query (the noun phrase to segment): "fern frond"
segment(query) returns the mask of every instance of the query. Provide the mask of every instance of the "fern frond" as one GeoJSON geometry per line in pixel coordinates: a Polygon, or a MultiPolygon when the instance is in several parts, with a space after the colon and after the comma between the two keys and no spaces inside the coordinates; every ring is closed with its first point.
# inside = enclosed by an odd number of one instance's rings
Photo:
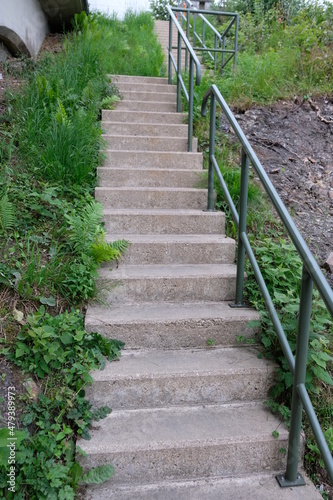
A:
{"type": "Polygon", "coordinates": [[[128,241],[124,240],[117,240],[108,244],[111,245],[113,249],[117,250],[121,253],[125,252],[125,251],[128,247],[130,244],[128,241]]]}
{"type": "Polygon", "coordinates": [[[0,230],[7,230],[12,228],[14,224],[15,217],[14,216],[14,206],[8,199],[8,197],[6,193],[0,200],[0,230]]]}
{"type": "Polygon", "coordinates": [[[101,264],[103,262],[108,262],[112,260],[118,260],[121,254],[122,253],[118,250],[114,249],[111,245],[105,242],[103,242],[96,244],[92,245],[92,254],[93,258],[97,264],[101,264]]]}
{"type": "Polygon", "coordinates": [[[72,246],[75,253],[80,254],[84,253],[86,254],[90,254],[92,245],[95,244],[98,238],[102,233],[101,225],[102,213],[102,205],[97,202],[93,201],[85,206],[85,207],[74,214],[64,214],[69,227],[68,240],[72,246]]]}

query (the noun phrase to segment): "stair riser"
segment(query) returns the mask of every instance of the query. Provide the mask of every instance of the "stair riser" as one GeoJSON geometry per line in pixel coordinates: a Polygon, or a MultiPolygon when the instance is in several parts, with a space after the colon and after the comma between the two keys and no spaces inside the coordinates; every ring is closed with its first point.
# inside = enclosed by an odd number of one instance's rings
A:
{"type": "Polygon", "coordinates": [[[193,477],[220,477],[258,473],[263,472],[268,468],[272,470],[285,470],[285,457],[280,450],[288,447],[287,439],[277,438],[276,440],[258,441],[229,441],[218,444],[206,444],[206,446],[173,448],[161,450],[138,450],[133,452],[103,453],[88,456],[81,461],[85,470],[111,462],[115,469],[115,473],[111,481],[103,484],[104,489],[109,483],[111,489],[113,484],[135,484],[150,483],[163,480],[183,480],[193,477]]]}
{"type": "Polygon", "coordinates": [[[97,331],[109,338],[117,338],[125,343],[125,349],[154,349],[158,348],[162,349],[207,348],[207,342],[209,338],[216,347],[240,346],[237,337],[241,336],[247,339],[253,338],[257,331],[248,326],[249,321],[258,320],[253,311],[249,316],[248,320],[241,319],[210,318],[212,319],[186,319],[171,321],[162,321],[156,322],[148,320],[144,322],[121,322],[123,323],[101,321],[91,315],[86,321],[86,331],[97,331]]]}
{"type": "Polygon", "coordinates": [[[111,406],[113,410],[122,409],[132,409],[189,405],[220,404],[230,403],[236,401],[250,401],[261,400],[267,397],[268,391],[274,380],[274,373],[264,370],[260,373],[243,373],[204,375],[197,376],[197,374],[168,377],[134,379],[106,381],[95,381],[92,387],[87,388],[86,394],[91,403],[95,406],[111,406]]]}
{"type": "Polygon", "coordinates": [[[164,301],[171,302],[202,301],[233,300],[235,296],[235,278],[231,277],[213,277],[205,276],[201,277],[193,276],[194,277],[152,278],[131,279],[113,280],[109,283],[113,288],[111,292],[104,291],[104,297],[109,304],[140,302],[160,302],[164,301]]]}
{"type": "Polygon", "coordinates": [[[207,194],[206,190],[202,190],[196,189],[189,191],[174,190],[170,191],[149,191],[132,189],[118,190],[115,188],[96,188],[95,193],[96,200],[102,203],[104,208],[111,208],[115,209],[119,208],[142,209],[176,208],[183,209],[204,209],[207,204],[207,194]]]}
{"type": "Polygon", "coordinates": [[[165,93],[169,93],[175,95],[177,91],[176,86],[171,84],[158,84],[150,83],[152,84],[147,83],[125,82],[117,82],[117,86],[121,94],[124,92],[140,92],[151,93],[149,92],[158,93],[156,92],[165,93]]]}
{"type": "Polygon", "coordinates": [[[176,103],[162,102],[158,102],[136,101],[125,100],[117,102],[116,106],[117,110],[141,111],[164,112],[168,112],[173,113],[177,112],[177,108],[176,103]]]}
{"type": "Polygon", "coordinates": [[[116,169],[99,167],[97,173],[100,187],[180,187],[189,188],[196,187],[203,178],[203,173],[199,173],[198,171],[182,170],[159,170],[139,169],[135,170],[125,169],[116,169]]]}
{"type": "MultiPolygon", "coordinates": [[[[187,152],[188,148],[188,143],[187,138],[175,138],[145,137],[119,136],[103,135],[103,137],[106,142],[109,149],[117,150],[136,151],[168,151],[173,152],[177,151],[182,152],[187,152]]],[[[193,139],[193,151],[197,151],[197,139],[193,139]]]]}
{"type": "Polygon", "coordinates": [[[105,229],[110,233],[133,234],[217,234],[224,234],[225,219],[223,216],[218,218],[209,217],[211,214],[202,212],[195,215],[171,215],[167,214],[163,215],[147,214],[104,214],[105,229]]]}
{"type": "Polygon", "coordinates": [[[121,94],[123,96],[123,100],[131,102],[134,101],[140,101],[164,103],[172,103],[172,104],[176,103],[176,97],[175,93],[151,92],[127,91],[122,91],[121,94]]]}
{"type": "Polygon", "coordinates": [[[139,136],[144,136],[171,137],[178,137],[187,138],[188,134],[188,129],[187,125],[172,125],[149,124],[133,124],[111,123],[103,122],[101,126],[104,134],[114,135],[139,136]]]}
{"type": "Polygon", "coordinates": [[[125,123],[140,123],[177,124],[182,124],[186,123],[184,115],[181,113],[169,113],[147,112],[148,111],[140,112],[130,111],[106,110],[102,110],[102,129],[103,127],[103,122],[108,121],[120,122],[125,123]]]}
{"type": "Polygon", "coordinates": [[[119,151],[113,150],[111,151],[106,151],[106,155],[105,166],[115,167],[142,168],[190,169],[202,171],[202,153],[186,153],[164,152],[149,152],[119,151]]]}
{"type": "MultiPolygon", "coordinates": [[[[125,253],[121,258],[121,265],[126,264],[132,265],[147,264],[205,264],[209,262],[213,264],[218,264],[233,263],[235,259],[235,246],[233,240],[224,245],[218,244],[192,244],[184,245],[181,243],[177,244],[159,243],[149,244],[151,243],[136,243],[129,246],[125,253]]],[[[110,263],[104,265],[110,268],[110,263]]]]}

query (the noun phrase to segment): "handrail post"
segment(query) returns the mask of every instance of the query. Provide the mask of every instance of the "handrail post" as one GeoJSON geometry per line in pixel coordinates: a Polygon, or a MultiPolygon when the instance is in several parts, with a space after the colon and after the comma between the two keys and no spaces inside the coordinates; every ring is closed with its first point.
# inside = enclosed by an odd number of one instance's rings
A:
{"type": "Polygon", "coordinates": [[[192,44],[194,49],[195,47],[195,32],[196,34],[195,30],[196,18],[196,13],[193,13],[193,39],[192,44]]]}
{"type": "Polygon", "coordinates": [[[189,91],[188,114],[188,152],[192,152],[193,127],[193,111],[194,77],[194,61],[192,56],[190,53],[190,57],[189,80],[189,91]]]}
{"type": "Polygon", "coordinates": [[[222,63],[221,70],[221,76],[223,75],[225,62],[225,54],[224,49],[225,51],[226,37],[224,36],[223,35],[222,52],[222,58],[221,65],[222,63]]]}
{"type": "Polygon", "coordinates": [[[207,211],[214,211],[214,166],[212,160],[215,154],[215,141],[216,119],[216,98],[214,93],[211,93],[210,100],[211,98],[210,105],[210,118],[209,141],[209,160],[208,183],[208,196],[207,211]]]}
{"type": "Polygon", "coordinates": [[[181,112],[181,84],[179,76],[180,73],[181,75],[181,35],[179,31],[178,32],[177,55],[177,112],[181,112]]]}
{"type": "MultiPolygon", "coordinates": [[[[188,6],[187,13],[187,17],[186,32],[186,36],[189,41],[190,29],[190,9],[188,6]]],[[[185,71],[187,74],[188,70],[188,51],[186,47],[185,58],[185,71]]]]}
{"type": "Polygon", "coordinates": [[[238,244],[237,269],[236,288],[236,298],[234,307],[243,307],[244,305],[243,301],[244,281],[245,259],[245,249],[242,238],[242,234],[246,232],[247,212],[248,190],[249,166],[249,158],[242,147],[241,162],[241,177],[240,196],[239,219],[238,244]]]}
{"type": "Polygon", "coordinates": [[[214,42],[214,50],[215,48],[214,53],[214,72],[216,72],[217,62],[217,36],[215,33],[214,42]]]}
{"type": "Polygon", "coordinates": [[[206,45],[205,44],[205,21],[206,20],[202,19],[202,46],[206,45]]]}
{"type": "Polygon", "coordinates": [[[296,349],[295,369],[292,398],[291,417],[288,451],[287,466],[285,474],[278,475],[277,479],[281,487],[300,486],[305,485],[304,479],[297,471],[299,456],[300,441],[302,421],[302,412],[303,406],[298,391],[299,384],[305,384],[310,324],[313,285],[313,281],[307,270],[305,264],[303,264],[298,329],[296,349]]]}
{"type": "Polygon", "coordinates": [[[171,84],[172,82],[172,62],[171,58],[172,46],[172,19],[170,15],[169,18],[169,45],[168,64],[168,84],[171,84]]]}
{"type": "Polygon", "coordinates": [[[238,40],[238,36],[239,20],[239,16],[240,15],[236,14],[235,29],[235,38],[234,51],[235,49],[234,58],[234,63],[233,68],[234,72],[236,70],[237,60],[238,40]]]}

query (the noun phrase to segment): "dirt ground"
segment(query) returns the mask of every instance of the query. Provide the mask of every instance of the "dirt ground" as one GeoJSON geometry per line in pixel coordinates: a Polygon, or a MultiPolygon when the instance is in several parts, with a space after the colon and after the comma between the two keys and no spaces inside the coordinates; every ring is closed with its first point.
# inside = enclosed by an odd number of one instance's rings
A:
{"type": "MultiPolygon", "coordinates": [[[[236,117],[274,186],[292,216],[297,227],[317,260],[318,264],[322,267],[333,249],[333,97],[325,98],[302,100],[295,98],[294,102],[280,102],[271,106],[254,107],[244,113],[237,113],[236,117]]],[[[333,286],[332,274],[327,269],[322,268],[331,286],[333,286]]]]}

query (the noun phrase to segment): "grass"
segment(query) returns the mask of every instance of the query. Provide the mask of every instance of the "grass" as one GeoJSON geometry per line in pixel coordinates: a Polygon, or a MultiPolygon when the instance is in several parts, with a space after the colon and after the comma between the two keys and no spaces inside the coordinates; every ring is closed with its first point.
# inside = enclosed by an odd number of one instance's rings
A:
{"type": "MultiPolygon", "coordinates": [[[[21,389],[10,403],[19,409],[13,427],[0,429],[0,497],[20,499],[73,499],[79,484],[104,481],[113,475],[112,465],[107,464],[84,475],[78,461],[77,436],[89,438],[89,428],[92,421],[106,416],[111,410],[107,408],[93,409],[85,397],[84,387],[91,382],[89,371],[103,367],[105,360],[119,357],[122,343],[101,337],[97,332],[85,333],[83,319],[87,300],[97,296],[96,271],[102,261],[117,260],[128,244],[123,240],[107,244],[102,221],[102,206],[93,199],[97,167],[101,163],[103,146],[99,119],[102,105],[114,102],[119,94],[108,75],[117,73],[159,76],[164,73],[162,50],[153,33],[153,19],[149,13],[135,14],[128,12],[123,21],[98,14],[76,16],[73,31],[64,36],[63,51],[57,54],[45,53],[37,62],[21,59],[21,73],[10,75],[20,79],[19,92],[7,92],[7,109],[0,122],[0,320],[0,341],[2,355],[37,383],[39,395],[37,400],[21,389]],[[8,490],[7,476],[9,455],[6,446],[11,431],[17,437],[15,492],[8,490]]],[[[7,426],[7,421],[0,411],[0,423],[7,426]]],[[[3,372],[1,380],[11,375],[3,372]]]]}

